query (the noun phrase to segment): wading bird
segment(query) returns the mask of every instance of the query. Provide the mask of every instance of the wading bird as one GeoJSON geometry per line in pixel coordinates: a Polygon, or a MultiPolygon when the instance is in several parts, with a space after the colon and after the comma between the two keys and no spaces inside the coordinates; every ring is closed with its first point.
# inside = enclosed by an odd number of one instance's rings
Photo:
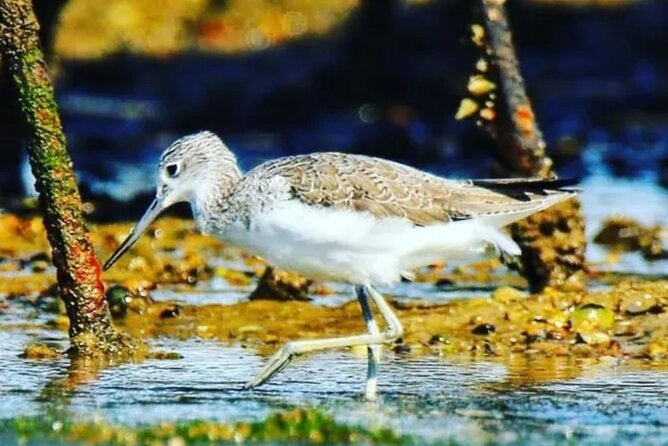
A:
{"type": "Polygon", "coordinates": [[[394,341],[403,335],[403,328],[392,309],[373,286],[377,284],[392,284],[416,268],[481,252],[490,246],[508,255],[520,255],[520,247],[499,229],[574,195],[573,191],[561,189],[566,183],[556,180],[533,179],[455,180],[444,179],[398,163],[366,156],[331,152],[285,157],[264,163],[244,175],[240,170],[234,155],[217,136],[208,131],[179,138],[163,152],[159,164],[156,197],[136,226],[104,265],[107,270],[129,249],[161,211],[178,202],[189,202],[199,229],[261,257],[273,265],[300,273],[311,279],[344,281],[353,285],[367,328],[367,333],[345,337],[290,342],[278,350],[265,366],[245,387],[252,388],[265,382],[285,366],[293,356],[312,351],[363,345],[368,347],[368,369],[365,396],[375,400],[380,345],[394,341]],[[370,301],[374,303],[387,325],[381,332],[373,316],[370,301]]]}

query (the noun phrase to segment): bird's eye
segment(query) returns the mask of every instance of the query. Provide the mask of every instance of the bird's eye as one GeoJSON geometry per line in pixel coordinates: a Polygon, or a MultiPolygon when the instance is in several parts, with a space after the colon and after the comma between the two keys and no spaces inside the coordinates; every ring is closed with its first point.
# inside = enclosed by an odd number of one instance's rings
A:
{"type": "Polygon", "coordinates": [[[179,165],[175,163],[173,163],[165,166],[165,170],[168,176],[173,178],[177,176],[179,172],[179,165]]]}

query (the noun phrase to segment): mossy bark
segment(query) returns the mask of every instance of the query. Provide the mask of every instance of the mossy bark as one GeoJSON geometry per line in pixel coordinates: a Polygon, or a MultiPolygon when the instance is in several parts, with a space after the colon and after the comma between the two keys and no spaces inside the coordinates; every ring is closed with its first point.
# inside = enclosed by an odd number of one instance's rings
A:
{"type": "Polygon", "coordinates": [[[101,269],[89,239],[87,229],[83,220],[81,200],[72,168],[72,162],[66,150],[65,139],[57,109],[54,94],[38,36],[39,26],[30,0],[0,0],[0,52],[17,89],[21,111],[27,124],[29,145],[28,149],[30,162],[40,196],[40,204],[49,241],[52,247],[53,262],[56,267],[60,291],[70,319],[70,334],[73,353],[82,355],[117,354],[126,352],[131,343],[114,328],[109,312],[101,279],[101,269]]]}
{"type": "MultiPolygon", "coordinates": [[[[527,94],[519,67],[503,0],[481,0],[487,47],[501,85],[505,107],[499,119],[487,124],[487,129],[499,143],[500,155],[508,172],[515,175],[548,177],[555,176],[552,160],[548,157],[544,140],[527,94]]],[[[586,240],[584,232],[584,219],[578,199],[573,198],[511,226],[512,235],[521,247],[523,252],[519,268],[528,280],[533,291],[538,291],[548,286],[565,289],[581,290],[586,288],[584,268],[586,240]]]]}

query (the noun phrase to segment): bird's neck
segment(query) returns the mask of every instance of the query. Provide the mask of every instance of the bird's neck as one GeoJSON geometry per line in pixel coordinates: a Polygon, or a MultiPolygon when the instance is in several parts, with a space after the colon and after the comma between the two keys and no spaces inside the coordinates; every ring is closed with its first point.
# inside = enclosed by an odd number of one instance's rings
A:
{"type": "Polygon", "coordinates": [[[192,211],[198,227],[201,232],[210,234],[223,232],[224,228],[229,224],[229,208],[230,198],[234,193],[242,175],[238,168],[215,171],[217,170],[209,170],[203,177],[195,191],[193,199],[191,202],[192,211]]]}

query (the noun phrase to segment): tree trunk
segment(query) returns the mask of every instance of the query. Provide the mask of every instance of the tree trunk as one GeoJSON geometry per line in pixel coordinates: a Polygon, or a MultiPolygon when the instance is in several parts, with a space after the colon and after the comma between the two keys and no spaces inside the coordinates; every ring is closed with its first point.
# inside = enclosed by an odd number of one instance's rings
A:
{"type": "MultiPolygon", "coordinates": [[[[487,124],[488,128],[499,144],[500,155],[508,172],[516,175],[548,177],[555,176],[551,159],[546,155],[546,145],[538,125],[526,91],[513,44],[503,0],[481,0],[483,19],[487,45],[492,61],[501,84],[502,97],[505,107],[499,119],[487,124]]],[[[511,226],[512,235],[523,250],[520,269],[534,291],[538,291],[547,286],[572,290],[581,290],[586,288],[584,269],[586,241],[584,231],[584,221],[578,198],[572,198],[511,226]]]]}
{"type": "Polygon", "coordinates": [[[57,109],[53,90],[38,37],[39,26],[30,0],[0,0],[0,52],[18,92],[20,108],[27,124],[28,136],[28,153],[38,192],[48,238],[52,248],[53,263],[56,267],[59,287],[70,321],[71,353],[87,355],[126,353],[133,344],[114,328],[110,315],[101,278],[101,269],[90,242],[81,211],[81,200],[72,168],[72,162],[66,150],[65,139],[57,109]]]}

